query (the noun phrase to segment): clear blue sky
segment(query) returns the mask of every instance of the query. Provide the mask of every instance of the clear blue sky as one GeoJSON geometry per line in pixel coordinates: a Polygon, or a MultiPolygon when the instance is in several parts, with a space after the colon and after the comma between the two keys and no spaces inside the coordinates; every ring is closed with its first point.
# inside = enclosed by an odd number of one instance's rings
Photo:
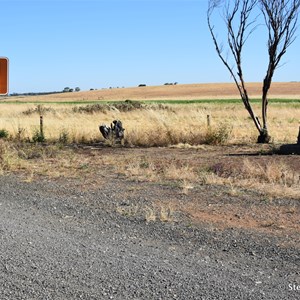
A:
{"type": "MultiPolygon", "coordinates": [[[[38,0],[34,1],[18,0],[0,0],[1,14],[0,23],[1,33],[0,56],[7,56],[10,61],[10,93],[25,92],[59,91],[66,87],[80,87],[83,91],[91,88],[124,87],[136,86],[141,83],[149,85],[159,85],[169,82],[187,83],[232,82],[229,74],[217,56],[208,30],[206,18],[207,1],[195,0],[66,0],[38,0]]],[[[266,49],[266,38],[263,32],[257,31],[247,45],[248,49],[244,58],[247,81],[262,81],[265,73],[266,49]]],[[[300,65],[298,51],[300,47],[300,36],[289,49],[283,60],[284,65],[277,70],[274,81],[300,81],[300,65]]]]}

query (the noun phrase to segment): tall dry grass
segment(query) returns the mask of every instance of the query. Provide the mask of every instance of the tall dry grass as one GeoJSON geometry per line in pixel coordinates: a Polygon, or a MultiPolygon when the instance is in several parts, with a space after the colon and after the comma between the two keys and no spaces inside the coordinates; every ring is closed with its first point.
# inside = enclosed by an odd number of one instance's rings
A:
{"type": "MultiPolygon", "coordinates": [[[[145,108],[126,111],[111,107],[104,110],[98,110],[87,112],[74,109],[75,105],[53,104],[44,105],[39,107],[33,104],[1,104],[0,117],[0,128],[8,131],[11,139],[31,140],[36,131],[39,130],[39,116],[43,113],[44,121],[44,134],[47,141],[52,142],[59,141],[80,143],[85,142],[95,142],[103,140],[97,127],[102,123],[109,124],[115,119],[121,119],[125,128],[125,141],[128,145],[143,146],[166,146],[180,143],[194,145],[206,143],[244,143],[255,142],[258,134],[251,120],[242,105],[236,104],[219,105],[213,104],[170,105],[166,106],[152,105],[145,108]],[[208,127],[207,120],[208,114],[210,118],[210,127],[208,127]]],[[[300,117],[300,107],[274,105],[269,112],[269,127],[271,136],[275,142],[294,143],[297,137],[300,117]]]]}

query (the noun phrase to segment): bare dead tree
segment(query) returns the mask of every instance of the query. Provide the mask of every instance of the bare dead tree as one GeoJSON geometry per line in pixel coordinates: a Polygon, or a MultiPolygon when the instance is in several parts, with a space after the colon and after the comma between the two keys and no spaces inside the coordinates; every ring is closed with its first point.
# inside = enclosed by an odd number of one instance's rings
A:
{"type": "Polygon", "coordinates": [[[263,82],[262,97],[262,114],[263,126],[261,134],[258,141],[263,143],[269,139],[268,134],[267,119],[268,97],[268,92],[270,88],[275,69],[279,66],[281,59],[286,52],[288,47],[294,42],[298,17],[298,11],[300,4],[300,0],[261,0],[259,1],[268,31],[268,48],[269,60],[266,75],[263,82]]]}
{"type": "Polygon", "coordinates": [[[207,13],[207,22],[218,56],[229,71],[238,89],[240,95],[245,107],[259,132],[258,143],[268,143],[270,140],[267,123],[268,92],[271,86],[273,76],[274,72],[287,49],[295,39],[295,35],[299,4],[300,0],[209,0],[209,5],[207,13]],[[246,41],[256,28],[258,15],[254,15],[255,9],[258,5],[263,14],[268,31],[268,44],[269,62],[266,76],[263,82],[262,97],[262,124],[254,112],[251,105],[244,78],[242,62],[242,54],[246,41]],[[223,44],[218,41],[214,26],[211,21],[213,13],[223,7],[223,18],[226,26],[228,51],[225,53],[223,44]],[[229,54],[233,61],[233,67],[229,61],[229,54]]]}

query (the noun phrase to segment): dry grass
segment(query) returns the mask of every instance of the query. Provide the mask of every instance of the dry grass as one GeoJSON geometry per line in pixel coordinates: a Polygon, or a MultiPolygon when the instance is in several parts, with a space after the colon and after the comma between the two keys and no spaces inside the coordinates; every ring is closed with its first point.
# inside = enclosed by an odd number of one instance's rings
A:
{"type": "MultiPolygon", "coordinates": [[[[48,142],[67,142],[83,143],[98,142],[103,140],[97,127],[102,123],[109,124],[115,119],[121,119],[125,128],[125,144],[135,146],[167,146],[181,144],[188,145],[234,143],[255,143],[258,134],[255,128],[242,105],[238,104],[218,105],[214,104],[172,105],[163,108],[153,105],[147,108],[124,111],[110,109],[93,113],[85,113],[75,112],[72,105],[45,105],[42,111],[44,119],[44,135],[48,142]],[[211,120],[211,126],[207,127],[207,114],[211,120]]],[[[26,141],[32,140],[33,136],[39,129],[40,115],[36,105],[24,104],[1,104],[0,119],[0,129],[5,129],[9,134],[11,139],[26,141]]],[[[298,132],[300,115],[300,107],[274,105],[269,111],[269,128],[274,141],[282,143],[295,143],[298,132]]]]}
{"type": "Polygon", "coordinates": [[[38,144],[18,143],[0,140],[0,174],[14,172],[20,173],[25,176],[25,180],[30,181],[39,176],[47,176],[51,178],[62,177],[79,178],[89,171],[91,171],[84,168],[90,162],[90,158],[79,157],[72,149],[62,148],[58,145],[47,145],[47,147],[38,144]]]}
{"type": "Polygon", "coordinates": [[[207,175],[205,183],[208,184],[218,184],[230,186],[233,194],[236,193],[236,188],[245,188],[259,191],[263,194],[270,196],[281,197],[293,197],[298,198],[300,194],[300,172],[292,169],[282,162],[277,162],[271,161],[267,163],[250,161],[249,159],[243,159],[241,166],[232,169],[222,170],[222,166],[218,166],[221,170],[217,171],[215,170],[207,175]]]}
{"type": "MultiPolygon", "coordinates": [[[[28,181],[37,180],[40,176],[54,178],[75,178],[81,182],[80,187],[88,190],[101,187],[108,179],[113,180],[117,177],[123,180],[152,182],[172,187],[172,192],[177,193],[181,196],[188,195],[189,201],[183,203],[175,198],[158,195],[155,200],[143,202],[128,201],[125,205],[121,204],[116,207],[116,212],[129,217],[142,217],[147,222],[177,222],[182,214],[188,214],[200,220],[204,217],[208,220],[212,220],[217,212],[208,213],[204,215],[203,208],[197,201],[203,196],[196,194],[204,185],[213,186],[219,186],[217,190],[222,191],[222,197],[241,197],[245,189],[259,191],[261,196],[256,199],[271,199],[275,197],[285,198],[292,197],[299,200],[300,190],[300,173],[298,169],[292,168],[282,160],[277,163],[272,160],[254,160],[250,158],[239,158],[238,163],[232,166],[226,162],[227,157],[218,165],[212,164],[218,154],[212,145],[204,149],[192,149],[196,157],[200,155],[200,163],[184,156],[185,149],[173,149],[175,155],[168,155],[168,148],[160,149],[160,154],[165,153],[163,157],[155,153],[159,149],[149,149],[145,152],[137,149],[119,149],[103,148],[91,150],[79,150],[63,147],[58,144],[43,146],[39,144],[21,143],[0,140],[0,174],[14,172],[23,175],[23,180],[28,181]],[[202,165],[211,155],[212,158],[208,165],[202,165]]],[[[288,214],[298,214],[295,209],[289,207],[288,214]]],[[[145,191],[128,190],[130,194],[145,191]]],[[[274,217],[271,217],[272,222],[270,226],[274,227],[274,217]]],[[[141,185],[134,185],[134,189],[139,189],[141,185]]],[[[232,215],[240,215],[238,211],[232,215]]],[[[222,215],[218,218],[224,221],[222,215]]],[[[231,218],[228,224],[233,224],[231,218]]]]}
{"type": "Polygon", "coordinates": [[[287,165],[282,162],[278,163],[271,161],[266,163],[262,162],[253,162],[246,158],[242,159],[241,164],[232,168],[228,167],[226,170],[222,170],[222,165],[217,167],[218,171],[214,165],[210,168],[197,166],[192,162],[170,159],[164,159],[149,157],[135,157],[128,154],[126,156],[116,157],[114,161],[115,171],[128,177],[146,181],[175,184],[180,188],[183,194],[188,194],[192,189],[198,185],[224,185],[228,186],[228,192],[233,196],[238,196],[240,188],[244,188],[259,191],[261,194],[272,197],[299,197],[300,191],[300,172],[292,169],[287,165]]]}
{"type": "MultiPolygon", "coordinates": [[[[97,127],[102,123],[109,124],[115,119],[121,119],[125,128],[125,146],[157,147],[162,146],[184,148],[196,148],[201,150],[204,144],[244,144],[255,143],[258,133],[242,104],[196,104],[182,105],[174,104],[165,106],[151,105],[145,107],[127,110],[120,106],[103,108],[82,106],[80,110],[76,104],[49,104],[41,105],[21,103],[17,104],[2,103],[0,113],[0,129],[6,130],[12,143],[0,141],[0,172],[19,170],[30,170],[27,174],[29,180],[39,174],[53,177],[64,176],[75,176],[90,172],[93,168],[89,157],[79,157],[73,150],[59,149],[60,144],[104,142],[97,127]],[[40,114],[44,118],[44,133],[47,143],[53,145],[46,147],[28,144],[39,130],[40,114]],[[211,122],[209,127],[206,120],[209,114],[211,122]]],[[[98,160],[98,164],[111,167],[117,172],[140,179],[157,182],[174,181],[184,194],[188,194],[197,184],[225,184],[229,186],[232,194],[238,193],[238,187],[253,188],[269,194],[299,196],[299,172],[292,171],[288,166],[272,164],[256,164],[252,161],[246,159],[233,177],[234,169],[229,176],[204,169],[200,169],[191,162],[189,163],[178,160],[170,161],[159,158],[137,157],[128,156],[116,157],[107,155],[98,160]]],[[[274,142],[279,143],[295,143],[298,134],[300,115],[300,107],[296,105],[271,104],[269,108],[269,129],[274,142]]],[[[143,92],[144,98],[150,99],[154,93],[162,93],[162,97],[169,98],[176,92],[182,98],[180,93],[184,91],[187,98],[192,100],[194,94],[201,93],[204,98],[215,91],[215,98],[222,90],[227,95],[231,95],[233,86],[227,85],[197,85],[148,88],[138,88],[134,89],[138,94],[143,92]]],[[[280,92],[291,97],[300,94],[300,83],[274,84],[273,91],[277,96],[280,92]]],[[[68,95],[54,95],[58,97],[71,97],[69,92],[68,95]]],[[[252,85],[253,94],[259,85],[252,85]]],[[[121,88],[118,92],[132,92],[121,88]]],[[[259,111],[259,105],[254,105],[255,110],[259,111]]],[[[93,91],[90,95],[96,95],[99,91],[93,91]]],[[[79,97],[84,94],[72,93],[79,97]]],[[[116,91],[108,90],[109,95],[116,91]]]]}
{"type": "MultiPolygon", "coordinates": [[[[11,104],[1,103],[0,120],[0,128],[8,131],[12,139],[27,140],[32,140],[33,135],[39,130],[39,115],[44,115],[44,131],[47,141],[80,142],[93,142],[101,140],[98,127],[102,123],[110,124],[113,119],[121,119],[126,129],[126,144],[137,146],[164,146],[180,144],[198,145],[205,143],[242,143],[255,142],[258,134],[254,126],[242,104],[216,104],[170,105],[166,106],[156,105],[151,105],[144,109],[138,109],[127,111],[120,109],[120,107],[103,109],[97,104],[94,108],[90,105],[88,110],[84,108],[89,106],[81,104],[82,110],[79,105],[66,104],[41,104],[45,102],[67,102],[135,99],[139,100],[172,99],[190,100],[195,99],[217,99],[238,98],[236,87],[231,83],[222,84],[199,84],[127,88],[99,90],[85,92],[23,97],[24,96],[1,98],[11,104]],[[211,127],[208,131],[207,122],[207,114],[211,119],[211,127]],[[33,101],[41,105],[23,103],[33,101]],[[17,100],[19,104],[12,104],[17,100]]],[[[269,125],[270,133],[275,142],[291,143],[295,141],[297,137],[300,117],[300,106],[274,104],[270,100],[269,111],[269,125]]],[[[276,98],[300,98],[300,83],[296,82],[288,83],[273,83],[270,96],[276,98]]],[[[260,97],[261,83],[249,83],[248,91],[251,97],[260,97]]],[[[261,105],[254,105],[255,112],[259,113],[261,105]]]]}
{"type": "Polygon", "coordinates": [[[117,213],[129,217],[143,216],[145,221],[148,222],[153,222],[157,221],[164,222],[172,222],[176,221],[176,209],[172,203],[166,203],[166,204],[158,201],[159,203],[160,204],[148,205],[144,206],[138,205],[118,206],[116,209],[117,213]]]}

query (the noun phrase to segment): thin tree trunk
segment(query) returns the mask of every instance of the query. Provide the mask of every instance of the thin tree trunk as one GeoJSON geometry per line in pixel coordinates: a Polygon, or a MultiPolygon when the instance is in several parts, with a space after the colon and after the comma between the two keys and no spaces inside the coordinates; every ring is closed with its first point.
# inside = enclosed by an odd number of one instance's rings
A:
{"type": "Polygon", "coordinates": [[[262,121],[263,123],[260,131],[260,135],[258,138],[258,143],[269,143],[271,139],[269,135],[267,121],[268,98],[268,93],[271,86],[271,84],[275,68],[275,64],[272,60],[272,56],[271,54],[268,70],[263,82],[262,95],[262,121]]]}

